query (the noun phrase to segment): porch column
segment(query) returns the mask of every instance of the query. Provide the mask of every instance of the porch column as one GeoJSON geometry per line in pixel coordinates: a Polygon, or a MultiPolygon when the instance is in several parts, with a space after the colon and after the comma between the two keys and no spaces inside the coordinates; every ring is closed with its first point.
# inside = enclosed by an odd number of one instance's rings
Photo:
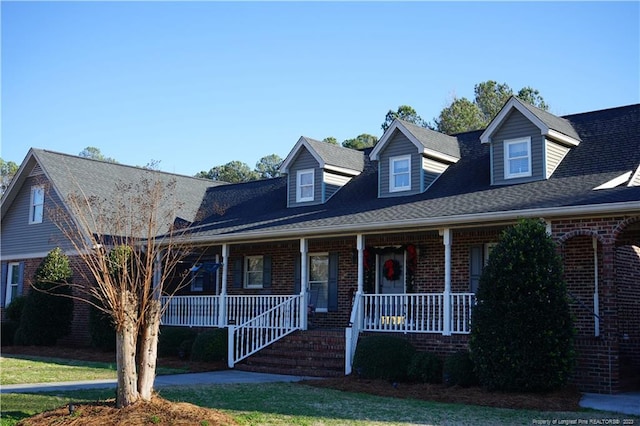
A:
{"type": "Polygon", "coordinates": [[[445,228],[442,232],[445,249],[445,272],[444,276],[445,280],[444,284],[443,301],[443,335],[447,336],[451,336],[451,232],[450,228],[445,228]]]}
{"type": "Polygon", "coordinates": [[[219,300],[218,319],[218,327],[225,327],[227,324],[226,306],[227,304],[227,287],[228,267],[229,251],[229,247],[226,243],[222,245],[222,278],[220,294],[219,300]]]}
{"type": "Polygon", "coordinates": [[[363,294],[364,290],[364,256],[365,240],[364,235],[358,233],[357,238],[357,256],[358,260],[357,277],[357,295],[363,294]]]}
{"type": "Polygon", "coordinates": [[[300,253],[301,257],[300,268],[300,281],[301,279],[300,288],[301,301],[300,312],[300,323],[303,330],[307,330],[308,325],[307,323],[308,305],[307,294],[308,272],[308,242],[306,238],[300,238],[300,253]]]}
{"type": "Polygon", "coordinates": [[[593,236],[592,238],[592,242],[594,254],[594,292],[593,296],[594,312],[594,334],[597,338],[600,334],[599,301],[599,294],[598,290],[599,286],[598,265],[598,242],[597,237],[593,236]]]}

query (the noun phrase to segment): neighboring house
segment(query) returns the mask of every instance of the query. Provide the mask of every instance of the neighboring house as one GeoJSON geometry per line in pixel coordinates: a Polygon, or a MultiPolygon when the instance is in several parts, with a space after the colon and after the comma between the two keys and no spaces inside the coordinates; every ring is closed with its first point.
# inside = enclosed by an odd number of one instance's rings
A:
{"type": "MultiPolygon", "coordinates": [[[[470,313],[483,267],[502,230],[524,216],[544,219],[563,259],[577,330],[578,367],[573,381],[584,391],[613,392],[640,386],[640,262],[640,104],[560,117],[511,98],[485,130],[448,136],[396,119],[372,149],[356,151],[300,137],[282,165],[283,177],[240,184],[200,187],[189,201],[195,209],[183,217],[192,229],[190,237],[202,247],[202,256],[175,273],[192,275],[191,283],[169,302],[163,320],[165,325],[205,327],[222,326],[230,329],[230,362],[249,369],[264,352],[278,359],[267,369],[300,374],[322,374],[303,361],[318,358],[331,346],[341,348],[340,371],[349,372],[355,343],[361,333],[400,333],[420,349],[446,354],[468,347],[470,313]],[[289,340],[288,352],[268,351],[289,340]]],[[[38,216],[40,198],[28,176],[43,151],[32,150],[2,203],[2,246],[3,290],[21,270],[13,245],[5,246],[5,234],[15,227],[29,228],[32,214],[38,216]],[[8,221],[21,210],[19,225],[8,221]]],[[[28,253],[42,255],[43,251],[32,249],[28,253]]]]}

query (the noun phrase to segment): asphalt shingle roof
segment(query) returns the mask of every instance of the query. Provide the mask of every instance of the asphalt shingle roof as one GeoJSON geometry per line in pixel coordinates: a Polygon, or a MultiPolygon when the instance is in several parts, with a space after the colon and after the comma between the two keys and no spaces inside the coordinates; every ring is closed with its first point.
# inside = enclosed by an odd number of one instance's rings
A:
{"type": "MultiPolygon", "coordinates": [[[[574,208],[582,206],[624,202],[636,202],[640,211],[640,187],[621,187],[605,190],[593,191],[594,187],[640,166],[640,104],[563,117],[577,130],[582,143],[572,149],[549,179],[534,182],[492,187],[490,183],[489,145],[480,143],[481,130],[457,135],[461,159],[446,170],[426,192],[412,196],[385,198],[377,198],[377,162],[367,162],[363,172],[353,179],[323,205],[286,208],[286,184],[281,181],[274,182],[262,181],[254,183],[249,202],[237,201],[235,213],[230,209],[227,215],[214,215],[199,223],[197,236],[202,239],[221,240],[232,235],[249,238],[279,234],[293,235],[331,230],[353,231],[359,229],[388,229],[408,223],[421,223],[445,226],[457,217],[477,215],[478,221],[489,220],[492,214],[512,212],[515,218],[521,211],[558,208],[574,208]]],[[[240,184],[213,189],[211,194],[242,189],[240,184]]]]}
{"type": "Polygon", "coordinates": [[[322,159],[326,165],[334,166],[359,171],[363,170],[364,165],[364,160],[362,152],[360,151],[324,142],[319,141],[306,137],[304,138],[310,146],[322,159]]]}
{"type": "Polygon", "coordinates": [[[414,136],[425,148],[455,157],[460,159],[460,150],[457,138],[423,127],[414,124],[403,120],[399,120],[414,136]]]}

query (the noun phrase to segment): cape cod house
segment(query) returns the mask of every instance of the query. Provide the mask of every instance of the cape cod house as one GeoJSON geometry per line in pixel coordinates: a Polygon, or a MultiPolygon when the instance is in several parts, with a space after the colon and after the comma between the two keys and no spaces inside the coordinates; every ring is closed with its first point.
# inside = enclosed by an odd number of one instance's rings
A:
{"type": "MultiPolygon", "coordinates": [[[[562,256],[577,329],[576,346],[579,364],[573,380],[583,391],[612,392],[639,386],[640,368],[640,104],[560,117],[511,98],[486,129],[449,136],[396,119],[372,150],[356,151],[301,137],[282,164],[279,178],[229,185],[180,176],[177,192],[186,201],[182,217],[202,253],[176,274],[191,274],[191,283],[165,304],[164,325],[229,328],[229,364],[237,368],[320,375],[349,373],[355,345],[362,333],[400,333],[420,349],[445,354],[467,347],[473,301],[482,268],[502,230],[523,217],[543,218],[562,256]]],[[[2,305],[25,286],[38,262],[55,243],[55,231],[42,216],[43,195],[34,176],[41,175],[62,199],[69,186],[69,170],[88,189],[106,191],[114,176],[134,178],[133,173],[165,174],[32,149],[2,200],[2,305]]]]}

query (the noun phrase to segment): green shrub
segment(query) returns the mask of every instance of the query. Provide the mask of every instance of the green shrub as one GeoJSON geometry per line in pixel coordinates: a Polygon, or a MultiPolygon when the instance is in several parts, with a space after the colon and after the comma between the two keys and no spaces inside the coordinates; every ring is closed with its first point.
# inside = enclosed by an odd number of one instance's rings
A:
{"type": "Polygon", "coordinates": [[[181,327],[166,327],[164,326],[160,328],[158,347],[158,357],[172,357],[179,356],[182,352],[184,357],[188,357],[197,334],[197,332],[191,328],[181,327]]]}
{"type": "Polygon", "coordinates": [[[91,305],[89,312],[89,331],[91,339],[91,346],[104,351],[114,351],[116,348],[116,337],[115,328],[113,324],[111,316],[99,309],[91,305]]]}
{"type": "Polygon", "coordinates": [[[70,285],[72,273],[68,257],[64,254],[60,248],[54,248],[43,260],[36,270],[34,287],[27,293],[19,327],[16,334],[17,342],[27,345],[46,346],[55,345],[57,339],[70,333],[73,316],[73,301],[70,297],[72,294],[70,285]]]}
{"type": "Polygon", "coordinates": [[[468,351],[459,351],[459,352],[452,354],[445,358],[443,369],[444,383],[448,386],[453,386],[455,385],[463,387],[473,386],[478,384],[478,378],[474,371],[474,366],[468,351]]]}
{"type": "Polygon", "coordinates": [[[573,346],[574,330],[562,274],[562,264],[553,241],[547,234],[544,221],[528,219],[519,221],[517,225],[506,229],[495,247],[481,276],[477,296],[477,304],[473,310],[470,343],[471,356],[481,384],[490,389],[510,391],[546,391],[558,388],[565,384],[573,368],[575,357],[573,346]]]}
{"type": "Polygon", "coordinates": [[[416,352],[412,358],[408,368],[408,376],[411,380],[424,383],[438,384],[442,382],[443,364],[441,359],[433,353],[423,352],[416,352]]]}
{"type": "Polygon", "coordinates": [[[0,325],[0,346],[10,346],[15,344],[14,338],[19,325],[17,321],[10,320],[4,320],[0,325]]]}
{"type": "Polygon", "coordinates": [[[12,300],[10,304],[5,308],[5,318],[10,321],[13,321],[17,323],[20,321],[26,300],[26,296],[18,296],[12,300]]]}
{"type": "Polygon", "coordinates": [[[407,379],[408,375],[408,366],[412,358],[416,351],[412,344],[405,339],[393,336],[370,336],[362,338],[358,343],[354,357],[353,364],[353,370],[359,375],[366,378],[379,379],[383,379],[395,381],[403,381],[407,379]]]}
{"type": "Polygon", "coordinates": [[[227,329],[220,328],[216,329],[208,330],[197,335],[192,347],[191,360],[196,361],[213,362],[226,360],[228,353],[227,329]]]}

